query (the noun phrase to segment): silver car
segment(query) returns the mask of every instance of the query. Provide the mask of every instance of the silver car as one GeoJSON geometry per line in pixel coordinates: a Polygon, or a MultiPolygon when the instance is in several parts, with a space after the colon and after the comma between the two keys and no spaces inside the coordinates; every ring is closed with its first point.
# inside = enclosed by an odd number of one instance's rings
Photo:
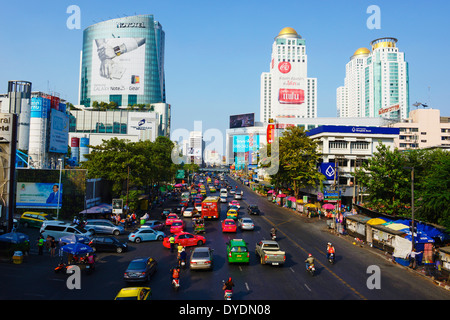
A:
{"type": "Polygon", "coordinates": [[[196,270],[200,269],[204,269],[211,270],[213,269],[213,249],[212,249],[208,247],[196,247],[193,251],[190,258],[190,269],[196,270]]]}
{"type": "Polygon", "coordinates": [[[253,230],[254,228],[254,224],[252,220],[253,219],[247,218],[246,217],[238,220],[238,225],[241,229],[242,230],[253,230]]]}

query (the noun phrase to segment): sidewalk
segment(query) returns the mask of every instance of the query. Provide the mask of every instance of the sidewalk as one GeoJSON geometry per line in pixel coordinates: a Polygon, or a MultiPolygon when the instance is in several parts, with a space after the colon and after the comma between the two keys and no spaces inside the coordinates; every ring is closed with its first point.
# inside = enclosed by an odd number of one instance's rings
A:
{"type": "MultiPolygon", "coordinates": [[[[372,253],[377,255],[392,263],[397,266],[405,269],[410,272],[412,272],[425,278],[430,281],[443,288],[450,291],[450,284],[447,279],[442,276],[437,275],[437,271],[434,267],[434,265],[426,266],[428,265],[420,265],[414,270],[410,267],[401,265],[394,261],[392,255],[377,248],[372,247],[368,244],[355,241],[355,239],[347,234],[341,234],[332,229],[328,227],[326,218],[321,219],[317,217],[307,218],[306,215],[300,213],[292,209],[284,207],[281,207],[276,204],[272,203],[272,205],[282,208],[292,213],[302,217],[310,221],[312,225],[320,229],[325,229],[331,234],[361,247],[367,250],[372,253]]],[[[247,186],[236,180],[232,179],[239,183],[250,191],[259,196],[263,197],[257,193],[247,186]]]]}

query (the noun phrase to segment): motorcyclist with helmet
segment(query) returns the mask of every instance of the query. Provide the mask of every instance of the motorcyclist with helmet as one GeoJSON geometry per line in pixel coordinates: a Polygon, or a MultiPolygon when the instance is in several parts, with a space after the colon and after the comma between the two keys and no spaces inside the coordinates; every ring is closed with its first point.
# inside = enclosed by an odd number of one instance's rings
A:
{"type": "Polygon", "coordinates": [[[308,254],[308,258],[305,261],[306,265],[306,269],[308,270],[310,266],[314,266],[315,260],[315,258],[311,255],[313,254],[308,254]]]}
{"type": "Polygon", "coordinates": [[[224,290],[224,296],[226,299],[227,293],[231,293],[232,295],[234,284],[234,282],[233,282],[231,277],[229,277],[227,281],[224,284],[222,289],[224,290]]]}
{"type": "MultiPolygon", "coordinates": [[[[326,254],[327,260],[330,258],[331,254],[335,254],[335,249],[331,242],[328,242],[327,247],[327,252],[326,254]]],[[[333,260],[335,259],[335,255],[333,255],[333,260]]]]}

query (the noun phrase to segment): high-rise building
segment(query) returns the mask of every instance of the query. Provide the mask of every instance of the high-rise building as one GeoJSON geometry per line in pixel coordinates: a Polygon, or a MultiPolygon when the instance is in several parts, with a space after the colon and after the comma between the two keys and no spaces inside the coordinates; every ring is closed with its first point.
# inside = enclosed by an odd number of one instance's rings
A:
{"type": "Polygon", "coordinates": [[[346,73],[344,86],[338,88],[336,94],[338,116],[343,117],[382,117],[399,120],[407,118],[409,113],[409,85],[408,64],[405,60],[405,54],[399,51],[396,45],[397,39],[388,37],[377,39],[371,42],[371,47],[372,51],[366,48],[359,48],[350,59],[346,66],[346,73]]]}
{"type": "Polygon", "coordinates": [[[201,131],[191,131],[189,137],[189,145],[188,149],[187,156],[190,157],[190,162],[201,166],[203,163],[203,154],[204,148],[203,135],[201,131]]]}
{"type": "Polygon", "coordinates": [[[261,73],[260,122],[268,122],[269,119],[284,118],[313,118],[317,116],[317,78],[307,78],[307,60],[305,40],[292,28],[286,27],[280,31],[272,46],[272,51],[270,67],[270,71],[261,73]]]}
{"type": "Polygon", "coordinates": [[[95,24],[85,29],[83,35],[83,48],[81,53],[80,72],[79,104],[90,108],[94,101],[107,103],[114,102],[119,106],[129,106],[143,104],[166,103],[164,68],[164,51],[165,35],[160,23],[154,20],[153,15],[137,15],[109,20],[95,24]]]}

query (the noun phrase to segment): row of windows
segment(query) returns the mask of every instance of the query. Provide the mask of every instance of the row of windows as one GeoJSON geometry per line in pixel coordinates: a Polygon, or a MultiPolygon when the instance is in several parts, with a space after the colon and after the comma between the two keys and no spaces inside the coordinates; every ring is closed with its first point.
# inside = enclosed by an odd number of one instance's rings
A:
{"type": "MultiPolygon", "coordinates": [[[[329,148],[332,149],[347,149],[349,143],[346,141],[341,140],[338,140],[334,141],[329,141],[329,148]]],[[[350,147],[351,149],[364,150],[368,150],[369,148],[369,142],[363,141],[352,141],[354,142],[350,142],[350,147]]]]}

